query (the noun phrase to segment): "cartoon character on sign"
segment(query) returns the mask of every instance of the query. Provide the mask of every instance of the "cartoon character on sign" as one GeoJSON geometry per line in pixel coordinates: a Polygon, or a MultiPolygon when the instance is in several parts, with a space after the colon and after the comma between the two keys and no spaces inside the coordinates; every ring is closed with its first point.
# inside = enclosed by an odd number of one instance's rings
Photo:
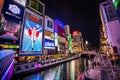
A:
{"type": "Polygon", "coordinates": [[[30,25],[27,21],[28,28],[29,26],[28,33],[31,39],[32,45],[32,50],[34,50],[34,44],[39,35],[39,31],[42,29],[39,25],[35,26],[30,26],[30,25]]]}

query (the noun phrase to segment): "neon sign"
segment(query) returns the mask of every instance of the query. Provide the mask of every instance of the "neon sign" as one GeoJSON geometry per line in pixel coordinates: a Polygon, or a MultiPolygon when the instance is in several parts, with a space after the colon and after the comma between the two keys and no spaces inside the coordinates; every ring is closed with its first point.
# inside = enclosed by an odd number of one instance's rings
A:
{"type": "Polygon", "coordinates": [[[78,35],[79,32],[78,31],[74,31],[72,34],[74,37],[74,35],[78,35]]]}

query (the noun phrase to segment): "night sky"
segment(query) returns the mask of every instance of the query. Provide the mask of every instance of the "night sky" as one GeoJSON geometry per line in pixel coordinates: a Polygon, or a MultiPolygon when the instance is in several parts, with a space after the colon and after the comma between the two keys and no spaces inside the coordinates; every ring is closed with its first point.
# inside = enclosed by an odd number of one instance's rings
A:
{"type": "Polygon", "coordinates": [[[103,2],[104,1],[106,0],[39,0],[45,4],[45,14],[53,19],[58,19],[65,23],[69,25],[71,30],[71,33],[76,30],[80,31],[81,32],[82,32],[83,37],[84,41],[87,40],[90,42],[93,47],[97,47],[98,48],[100,43],[99,40],[99,28],[101,24],[101,21],[99,15],[99,3],[103,2]]]}

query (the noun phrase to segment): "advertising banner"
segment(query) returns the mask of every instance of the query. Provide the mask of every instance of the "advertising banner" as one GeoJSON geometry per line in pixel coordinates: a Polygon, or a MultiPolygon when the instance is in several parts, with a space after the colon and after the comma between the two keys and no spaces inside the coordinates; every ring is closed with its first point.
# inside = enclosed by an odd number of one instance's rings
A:
{"type": "Polygon", "coordinates": [[[66,38],[58,36],[58,42],[61,42],[66,43],[66,38]]]}
{"type": "Polygon", "coordinates": [[[50,17],[46,16],[45,17],[45,30],[52,32],[54,32],[54,22],[50,17]]]}
{"type": "Polygon", "coordinates": [[[44,48],[49,49],[55,49],[54,41],[46,39],[44,39],[44,48]]]}
{"type": "Polygon", "coordinates": [[[58,44],[58,35],[55,31],[55,45],[57,48],[58,44]]]}
{"type": "Polygon", "coordinates": [[[24,7],[23,7],[12,0],[4,0],[4,5],[3,6],[2,13],[5,17],[5,19],[10,20],[12,19],[12,21],[19,21],[17,20],[21,21],[23,19],[24,11],[24,7]]]}
{"type": "Polygon", "coordinates": [[[58,34],[60,37],[64,37],[65,39],[65,32],[64,28],[63,28],[60,26],[58,26],[58,34]]]}
{"type": "Polygon", "coordinates": [[[45,39],[54,40],[55,38],[55,37],[54,33],[48,31],[44,31],[44,37],[45,39]]]}
{"type": "Polygon", "coordinates": [[[57,19],[55,19],[54,22],[54,31],[58,33],[58,26],[59,26],[64,29],[65,26],[64,23],[57,19]]]}
{"type": "Polygon", "coordinates": [[[21,50],[23,52],[41,52],[42,50],[42,45],[43,31],[42,20],[44,19],[42,17],[38,15],[33,12],[28,10],[27,8],[25,12],[25,17],[23,27],[22,37],[21,46],[22,47],[21,50]]]}
{"type": "Polygon", "coordinates": [[[72,48],[72,44],[71,37],[71,33],[68,37],[68,49],[71,50],[72,48]]]}

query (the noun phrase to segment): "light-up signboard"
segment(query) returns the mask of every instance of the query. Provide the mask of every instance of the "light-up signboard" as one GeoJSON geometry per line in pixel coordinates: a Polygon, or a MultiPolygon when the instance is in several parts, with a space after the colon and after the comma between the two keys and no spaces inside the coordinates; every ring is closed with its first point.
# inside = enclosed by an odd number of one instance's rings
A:
{"type": "Polygon", "coordinates": [[[45,39],[54,40],[55,38],[55,37],[54,33],[48,31],[44,31],[44,37],[45,39]]]}
{"type": "Polygon", "coordinates": [[[54,41],[46,39],[44,39],[44,48],[49,49],[55,49],[54,45],[54,41]]]}
{"type": "Polygon", "coordinates": [[[7,44],[15,44],[19,45],[19,41],[20,33],[21,24],[23,17],[24,11],[24,7],[22,7],[22,6],[17,4],[17,3],[12,0],[4,0],[3,8],[2,9],[1,14],[1,18],[0,23],[1,21],[0,32],[0,43],[7,44]]]}
{"type": "Polygon", "coordinates": [[[60,37],[64,37],[65,39],[65,29],[60,26],[58,26],[58,34],[60,37]]]}
{"type": "Polygon", "coordinates": [[[64,23],[57,19],[55,19],[54,22],[54,31],[58,33],[58,26],[59,26],[64,29],[65,25],[64,27],[64,23]]]}
{"type": "Polygon", "coordinates": [[[79,32],[77,31],[73,31],[75,32],[72,32],[73,37],[74,36],[79,34],[79,32]]]}
{"type": "Polygon", "coordinates": [[[21,44],[21,51],[24,52],[41,52],[42,50],[42,38],[43,32],[42,21],[42,17],[32,12],[28,12],[30,11],[26,9],[25,13],[25,17],[23,27],[23,31],[22,36],[23,34],[21,44]]]}
{"type": "Polygon", "coordinates": [[[119,6],[120,2],[120,0],[112,0],[113,3],[116,10],[119,6]]]}
{"type": "Polygon", "coordinates": [[[24,7],[23,7],[12,0],[4,0],[4,5],[3,6],[2,13],[5,17],[7,20],[13,19],[11,20],[18,20],[16,21],[21,20],[23,19],[24,10],[24,7]]]}
{"type": "Polygon", "coordinates": [[[54,22],[50,17],[46,16],[45,17],[45,30],[52,32],[54,32],[54,22]]]}
{"type": "Polygon", "coordinates": [[[55,46],[58,46],[58,35],[55,31],[55,46]]]}
{"type": "Polygon", "coordinates": [[[0,0],[0,12],[1,12],[4,1],[5,0],[0,0]]]}
{"type": "Polygon", "coordinates": [[[31,9],[41,15],[44,15],[45,5],[39,0],[27,0],[27,7],[31,9]]]}
{"type": "Polygon", "coordinates": [[[68,38],[68,49],[71,50],[72,48],[72,44],[71,41],[72,43],[71,39],[71,35],[69,35],[68,38]]]}

